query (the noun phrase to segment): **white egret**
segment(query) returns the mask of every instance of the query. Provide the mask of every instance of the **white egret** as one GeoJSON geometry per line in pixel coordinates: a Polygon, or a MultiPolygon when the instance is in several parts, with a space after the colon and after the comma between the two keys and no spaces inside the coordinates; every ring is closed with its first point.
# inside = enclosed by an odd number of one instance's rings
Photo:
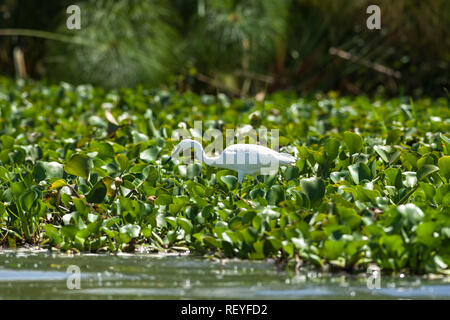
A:
{"type": "Polygon", "coordinates": [[[206,155],[201,144],[195,140],[187,139],[183,139],[177,146],[174,151],[165,164],[184,150],[194,148],[194,154],[195,158],[210,166],[229,169],[237,172],[238,176],[239,187],[241,187],[242,182],[245,175],[251,175],[255,176],[258,174],[266,175],[278,171],[278,165],[295,165],[296,158],[288,153],[280,153],[264,146],[252,144],[236,144],[228,146],[220,155],[214,157],[210,157],[206,155]]]}

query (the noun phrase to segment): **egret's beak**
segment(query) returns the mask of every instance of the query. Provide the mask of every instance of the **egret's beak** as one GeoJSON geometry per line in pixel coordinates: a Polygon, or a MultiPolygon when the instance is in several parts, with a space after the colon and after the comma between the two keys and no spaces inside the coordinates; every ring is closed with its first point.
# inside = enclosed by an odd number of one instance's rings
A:
{"type": "Polygon", "coordinates": [[[163,165],[167,164],[170,160],[177,156],[178,154],[181,150],[180,145],[178,145],[175,150],[172,154],[163,164],[163,165]]]}
{"type": "Polygon", "coordinates": [[[162,164],[165,165],[172,159],[172,156],[171,156],[162,164]]]}

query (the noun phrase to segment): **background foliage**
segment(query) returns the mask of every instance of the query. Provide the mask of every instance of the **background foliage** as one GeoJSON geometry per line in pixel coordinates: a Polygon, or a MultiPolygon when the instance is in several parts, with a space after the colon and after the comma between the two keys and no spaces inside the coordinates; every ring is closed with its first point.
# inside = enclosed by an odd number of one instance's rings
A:
{"type": "Polygon", "coordinates": [[[65,25],[69,1],[47,1],[38,4],[34,1],[6,0],[0,8],[0,28],[24,28],[49,31],[83,40],[85,45],[19,36],[0,36],[0,65],[2,74],[13,74],[12,51],[17,45],[23,48],[29,73],[35,77],[44,77],[54,81],[87,82],[106,87],[133,86],[139,83],[150,85],[175,85],[179,88],[205,92],[223,91],[233,95],[254,94],[262,90],[288,89],[303,93],[313,90],[336,90],[353,94],[380,93],[387,95],[444,96],[450,77],[450,3],[445,0],[430,1],[410,0],[388,1],[355,0],[350,2],[342,0],[269,0],[261,1],[217,0],[119,1],[94,0],[78,1],[82,14],[82,30],[68,31],[65,25]],[[382,30],[367,30],[366,25],[366,9],[369,4],[377,4],[381,6],[382,30]],[[400,79],[369,68],[364,62],[375,63],[401,73],[400,79]],[[336,48],[352,54],[354,62],[330,54],[330,48],[336,48]]]}

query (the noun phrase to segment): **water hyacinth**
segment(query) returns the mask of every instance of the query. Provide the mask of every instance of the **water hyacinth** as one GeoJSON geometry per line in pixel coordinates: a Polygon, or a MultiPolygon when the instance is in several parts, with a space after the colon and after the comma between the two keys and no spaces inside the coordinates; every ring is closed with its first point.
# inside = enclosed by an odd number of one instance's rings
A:
{"type": "Polygon", "coordinates": [[[206,97],[193,94],[141,88],[109,91],[90,86],[19,84],[0,79],[0,246],[18,247],[30,244],[65,250],[88,252],[145,250],[161,252],[188,251],[196,254],[247,259],[273,258],[289,264],[302,262],[322,268],[328,267],[350,271],[365,270],[368,264],[374,263],[384,270],[402,270],[414,273],[447,273],[450,262],[450,121],[450,109],[447,99],[414,101],[415,108],[412,114],[409,99],[398,98],[387,101],[373,101],[367,98],[327,97],[316,99],[297,98],[279,93],[269,96],[262,102],[246,99],[223,100],[223,95],[206,97]],[[199,119],[206,128],[214,128],[223,133],[230,128],[264,127],[279,130],[280,151],[295,154],[297,160],[293,167],[280,167],[277,174],[252,177],[243,180],[240,198],[236,172],[175,159],[165,164],[178,141],[171,138],[173,131],[181,127],[191,129],[199,119]],[[429,121],[430,117],[444,119],[439,122],[429,121]]]}

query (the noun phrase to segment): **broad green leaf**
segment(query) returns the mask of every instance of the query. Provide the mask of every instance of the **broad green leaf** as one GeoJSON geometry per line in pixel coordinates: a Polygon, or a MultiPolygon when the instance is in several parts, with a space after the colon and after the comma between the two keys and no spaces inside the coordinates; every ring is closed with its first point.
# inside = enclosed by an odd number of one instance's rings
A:
{"type": "Polygon", "coordinates": [[[139,237],[140,230],[140,226],[131,224],[129,224],[122,226],[120,229],[120,233],[128,235],[131,238],[135,238],[139,237]]]}
{"type": "Polygon", "coordinates": [[[385,170],[384,169],[384,173],[386,178],[386,184],[391,186],[395,186],[398,190],[399,189],[402,187],[402,174],[400,169],[396,168],[389,168],[385,170]]]}
{"type": "Polygon", "coordinates": [[[140,159],[147,162],[154,161],[158,158],[159,153],[161,152],[162,148],[158,146],[155,146],[148,149],[147,149],[140,153],[140,159]]]}
{"type": "Polygon", "coordinates": [[[192,179],[197,176],[200,176],[201,172],[202,165],[197,163],[193,163],[188,165],[186,170],[186,174],[189,179],[192,179]]]}
{"type": "Polygon", "coordinates": [[[371,170],[370,169],[366,164],[362,162],[359,162],[355,164],[348,167],[351,176],[355,184],[360,184],[361,181],[366,180],[371,180],[372,176],[371,170]]]}
{"type": "Polygon", "coordinates": [[[31,209],[35,201],[37,200],[38,196],[37,192],[36,192],[33,190],[28,190],[20,196],[19,200],[22,208],[24,209],[22,210],[28,211],[31,209]]]}
{"type": "Polygon", "coordinates": [[[349,172],[347,170],[343,170],[341,171],[335,171],[330,173],[330,179],[335,183],[337,183],[339,181],[344,181],[349,176],[349,172]]]}
{"type": "Polygon", "coordinates": [[[429,164],[424,164],[417,172],[417,177],[418,181],[420,181],[429,175],[437,171],[439,171],[439,167],[429,164]]]}
{"type": "Polygon", "coordinates": [[[172,196],[167,194],[161,194],[157,196],[155,202],[156,205],[168,205],[172,203],[172,196]]]}
{"type": "Polygon", "coordinates": [[[90,172],[92,169],[92,160],[88,157],[83,155],[77,154],[73,154],[67,163],[64,165],[64,169],[66,173],[87,179],[88,179],[90,172]]]}
{"type": "Polygon", "coordinates": [[[91,203],[102,203],[106,195],[107,191],[107,189],[105,185],[102,180],[99,180],[94,186],[86,196],[86,200],[91,203]]]}
{"type": "Polygon", "coordinates": [[[328,161],[332,161],[335,160],[338,155],[340,144],[340,143],[337,139],[331,138],[327,140],[327,141],[325,144],[325,149],[328,157],[328,161]]]}
{"type": "Polygon", "coordinates": [[[61,228],[61,235],[65,237],[71,239],[69,240],[74,240],[78,230],[75,225],[66,225],[61,228]]]}
{"type": "Polygon", "coordinates": [[[341,255],[344,250],[345,246],[345,242],[339,241],[328,240],[324,242],[324,246],[322,250],[322,253],[327,259],[332,260],[336,259],[341,255]]]}
{"type": "Polygon", "coordinates": [[[213,237],[208,235],[203,235],[202,238],[203,242],[208,245],[215,248],[221,248],[222,246],[220,242],[220,241],[213,237]]]}
{"type": "Polygon", "coordinates": [[[59,230],[52,225],[50,224],[45,224],[43,228],[44,228],[46,235],[52,240],[54,244],[58,244],[62,242],[63,239],[62,238],[59,233],[59,230]]]}
{"type": "Polygon", "coordinates": [[[3,150],[8,149],[9,149],[13,148],[15,140],[14,138],[8,135],[1,134],[3,135],[0,136],[0,140],[2,147],[3,150]]]}
{"type": "Polygon", "coordinates": [[[441,173],[446,179],[450,179],[450,156],[442,156],[438,161],[438,165],[441,173]]]}
{"type": "Polygon", "coordinates": [[[255,199],[259,197],[264,198],[265,194],[265,192],[264,190],[260,188],[255,188],[257,189],[252,189],[249,193],[251,199],[255,199]]]}
{"type": "Polygon", "coordinates": [[[357,134],[349,131],[345,131],[347,132],[344,132],[344,141],[349,150],[350,154],[351,155],[355,153],[357,153],[361,151],[363,146],[363,140],[360,135],[357,134]]]}
{"type": "Polygon", "coordinates": [[[51,184],[51,185],[49,189],[51,190],[56,189],[58,189],[62,187],[67,185],[65,180],[63,179],[59,179],[55,181],[51,184]]]}
{"type": "Polygon", "coordinates": [[[190,220],[186,219],[187,218],[178,217],[176,220],[179,226],[184,230],[186,234],[189,234],[191,231],[193,227],[193,226],[190,220]]]}
{"type": "Polygon", "coordinates": [[[285,200],[285,194],[284,190],[281,186],[277,185],[273,185],[269,190],[266,196],[266,198],[269,204],[272,205],[276,205],[280,202],[285,200]]]}
{"type": "Polygon", "coordinates": [[[406,178],[405,183],[404,181],[405,186],[410,187],[408,188],[412,188],[417,184],[417,180],[418,181],[416,172],[412,172],[408,171],[409,172],[403,172],[403,174],[406,178]]]}
{"type": "Polygon", "coordinates": [[[114,158],[114,150],[111,144],[107,142],[97,142],[96,140],[92,140],[90,144],[91,148],[98,153],[97,156],[101,159],[105,159],[105,160],[114,158]]]}
{"type": "Polygon", "coordinates": [[[402,238],[400,235],[395,234],[393,235],[385,235],[380,238],[380,244],[385,247],[391,252],[396,254],[398,257],[405,250],[402,238]]]}
{"type": "Polygon", "coordinates": [[[115,159],[119,164],[121,171],[124,171],[128,169],[129,165],[129,161],[126,155],[122,154],[117,154],[115,157],[115,159]]]}
{"type": "Polygon", "coordinates": [[[308,248],[308,246],[304,239],[302,238],[291,238],[291,240],[296,249],[304,250],[308,248]]]}
{"type": "Polygon", "coordinates": [[[385,147],[381,146],[375,146],[373,147],[376,152],[385,162],[389,162],[390,161],[389,154],[385,147]]]}
{"type": "Polygon", "coordinates": [[[34,177],[37,181],[41,181],[45,179],[54,178],[63,178],[64,170],[64,166],[61,164],[57,162],[46,162],[38,161],[33,171],[33,175],[34,177]]]}
{"type": "Polygon", "coordinates": [[[434,248],[438,247],[440,245],[440,241],[438,237],[435,237],[435,234],[438,235],[436,231],[435,233],[436,227],[436,223],[432,222],[423,222],[418,225],[416,233],[417,233],[417,240],[421,243],[425,244],[427,247],[434,248]]]}
{"type": "Polygon", "coordinates": [[[446,152],[445,154],[448,155],[450,155],[450,138],[449,138],[445,136],[441,133],[440,134],[440,138],[444,146],[445,146],[446,152]]]}
{"type": "Polygon", "coordinates": [[[298,167],[296,166],[290,166],[284,171],[283,175],[286,180],[290,180],[297,179],[300,175],[300,171],[298,167]]]}
{"type": "Polygon", "coordinates": [[[414,204],[410,203],[407,204],[398,206],[397,210],[404,218],[406,223],[410,226],[415,225],[422,221],[424,217],[424,213],[423,212],[419,207],[414,204]]]}
{"type": "Polygon", "coordinates": [[[238,181],[236,177],[231,175],[220,176],[221,181],[227,186],[229,190],[235,190],[238,185],[238,181]]]}
{"type": "Polygon", "coordinates": [[[316,203],[318,202],[324,197],[325,193],[325,186],[321,178],[317,177],[311,177],[313,178],[302,179],[300,182],[301,189],[308,197],[312,203],[316,203]]]}
{"type": "Polygon", "coordinates": [[[389,130],[387,140],[386,139],[386,144],[391,145],[395,144],[399,142],[401,137],[403,134],[401,130],[397,129],[392,129],[394,130],[389,130]]]}

